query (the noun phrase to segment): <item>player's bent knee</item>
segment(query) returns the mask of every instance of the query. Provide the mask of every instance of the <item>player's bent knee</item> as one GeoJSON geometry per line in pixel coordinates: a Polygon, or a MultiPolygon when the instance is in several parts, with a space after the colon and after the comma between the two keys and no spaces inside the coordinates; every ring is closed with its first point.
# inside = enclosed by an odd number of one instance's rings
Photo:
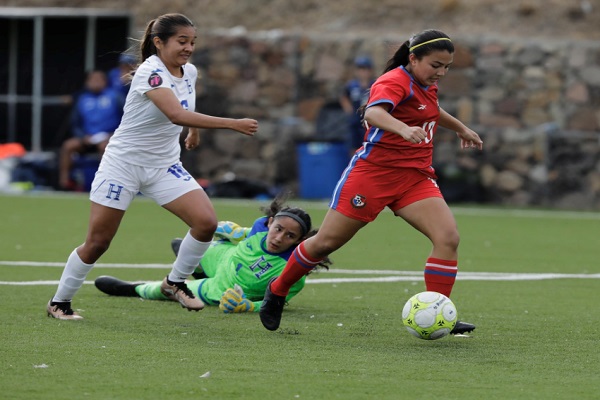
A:
{"type": "Polygon", "coordinates": [[[80,150],[82,146],[81,147],[81,142],[79,139],[75,138],[71,138],[64,142],[63,146],[62,147],[63,151],[71,152],[75,152],[80,150]]]}
{"type": "Polygon", "coordinates": [[[457,230],[448,231],[438,236],[432,240],[434,246],[438,247],[442,247],[454,250],[458,249],[460,241],[460,236],[457,230]]]}
{"type": "Polygon", "coordinates": [[[211,241],[214,233],[216,230],[218,225],[216,219],[214,220],[207,220],[195,222],[191,227],[190,230],[191,235],[198,240],[203,241],[211,241]]]}
{"type": "Polygon", "coordinates": [[[111,238],[95,237],[87,240],[84,246],[84,251],[92,257],[92,258],[99,257],[107,251],[110,246],[111,238]]]}
{"type": "Polygon", "coordinates": [[[326,257],[344,245],[345,242],[329,238],[328,238],[311,241],[310,248],[306,250],[308,250],[312,256],[318,258],[322,258],[326,257]]]}

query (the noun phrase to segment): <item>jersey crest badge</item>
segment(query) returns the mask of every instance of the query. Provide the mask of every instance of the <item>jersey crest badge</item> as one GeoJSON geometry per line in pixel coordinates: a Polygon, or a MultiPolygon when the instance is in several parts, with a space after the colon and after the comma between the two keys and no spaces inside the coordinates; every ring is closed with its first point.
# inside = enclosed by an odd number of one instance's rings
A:
{"type": "Polygon", "coordinates": [[[149,76],[148,80],[148,84],[153,88],[158,87],[163,83],[162,77],[157,73],[153,73],[149,76]]]}
{"type": "Polygon", "coordinates": [[[351,203],[352,207],[357,208],[362,208],[366,206],[366,197],[359,194],[357,194],[351,199],[351,203]]]}

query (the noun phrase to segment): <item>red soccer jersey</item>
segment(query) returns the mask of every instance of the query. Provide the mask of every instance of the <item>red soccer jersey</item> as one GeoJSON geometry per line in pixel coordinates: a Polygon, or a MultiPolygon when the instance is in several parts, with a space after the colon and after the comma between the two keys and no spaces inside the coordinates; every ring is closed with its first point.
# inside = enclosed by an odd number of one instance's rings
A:
{"type": "Polygon", "coordinates": [[[387,104],[391,105],[391,115],[408,125],[422,127],[427,133],[427,139],[420,144],[410,143],[399,135],[372,126],[365,132],[365,144],[355,153],[358,157],[375,164],[387,167],[415,168],[429,174],[433,172],[432,166],[433,140],[440,114],[437,93],[437,85],[427,86],[422,86],[408,73],[404,67],[399,67],[384,74],[378,78],[371,88],[367,108],[376,105],[387,104]]]}

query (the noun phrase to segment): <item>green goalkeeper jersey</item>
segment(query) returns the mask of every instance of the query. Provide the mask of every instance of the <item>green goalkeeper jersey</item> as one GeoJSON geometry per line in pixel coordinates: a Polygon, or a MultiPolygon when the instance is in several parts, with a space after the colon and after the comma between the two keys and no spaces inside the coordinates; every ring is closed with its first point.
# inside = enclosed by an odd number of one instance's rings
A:
{"type": "MultiPolygon", "coordinates": [[[[225,240],[214,240],[200,262],[200,267],[209,278],[187,281],[187,287],[207,305],[218,305],[223,292],[237,284],[242,288],[248,299],[254,302],[254,310],[258,313],[269,280],[281,274],[294,249],[293,247],[282,253],[271,253],[266,250],[266,240],[268,229],[266,225],[268,217],[261,217],[255,221],[250,232],[246,238],[237,245],[225,240]]],[[[154,283],[149,283],[138,286],[136,290],[141,297],[149,299],[166,298],[160,294],[160,281],[156,289],[154,283]]],[[[292,286],[286,300],[289,300],[302,290],[305,284],[306,276],[292,286]]]]}

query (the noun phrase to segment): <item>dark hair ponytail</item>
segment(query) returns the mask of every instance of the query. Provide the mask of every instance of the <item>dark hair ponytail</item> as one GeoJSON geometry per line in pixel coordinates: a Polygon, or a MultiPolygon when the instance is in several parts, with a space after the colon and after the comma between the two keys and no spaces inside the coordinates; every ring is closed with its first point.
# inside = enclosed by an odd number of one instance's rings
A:
{"type": "Polygon", "coordinates": [[[157,52],[157,51],[152,39],[152,29],[154,24],[156,20],[154,19],[149,22],[147,26],[142,40],[140,45],[141,61],[146,59],[157,52]]]}
{"type": "Polygon", "coordinates": [[[431,29],[414,35],[408,40],[403,43],[387,63],[385,68],[384,73],[394,69],[400,66],[406,66],[409,62],[409,56],[412,52],[419,59],[429,54],[434,51],[447,51],[450,53],[454,53],[454,47],[448,35],[440,31],[431,29]]]}
{"type": "Polygon", "coordinates": [[[410,42],[411,41],[407,40],[398,48],[392,57],[388,61],[384,69],[384,73],[394,69],[400,66],[404,66],[408,64],[409,58],[408,59],[410,42]]]}

